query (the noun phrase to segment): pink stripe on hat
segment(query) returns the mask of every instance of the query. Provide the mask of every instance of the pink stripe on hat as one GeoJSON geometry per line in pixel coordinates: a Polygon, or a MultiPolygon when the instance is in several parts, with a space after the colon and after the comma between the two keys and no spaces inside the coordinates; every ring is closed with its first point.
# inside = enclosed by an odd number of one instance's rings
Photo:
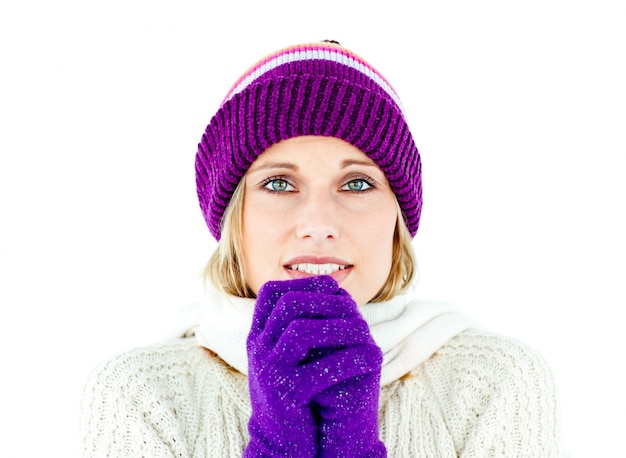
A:
{"type": "Polygon", "coordinates": [[[386,79],[373,67],[366,61],[356,54],[342,47],[326,42],[292,46],[280,50],[260,60],[246,71],[235,83],[228,92],[221,105],[225,103],[236,94],[244,90],[247,86],[267,72],[281,65],[292,62],[299,61],[326,60],[345,65],[362,73],[371,79],[387,93],[404,113],[402,104],[396,92],[386,79]]]}

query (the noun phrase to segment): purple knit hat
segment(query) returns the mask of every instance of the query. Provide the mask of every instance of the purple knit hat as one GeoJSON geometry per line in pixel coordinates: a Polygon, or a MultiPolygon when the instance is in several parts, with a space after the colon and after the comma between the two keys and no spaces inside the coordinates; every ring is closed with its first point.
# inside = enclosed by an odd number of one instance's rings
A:
{"type": "Polygon", "coordinates": [[[400,101],[393,89],[380,73],[360,57],[333,42],[321,42],[294,46],[280,50],[266,57],[253,66],[237,81],[208,125],[199,145],[196,157],[196,184],[201,209],[213,237],[220,239],[222,218],[237,185],[255,159],[270,146],[282,140],[305,135],[329,136],[339,138],[357,147],[373,160],[385,174],[396,196],[410,234],[414,236],[418,229],[422,200],[420,157],[406,122],[400,101]]]}

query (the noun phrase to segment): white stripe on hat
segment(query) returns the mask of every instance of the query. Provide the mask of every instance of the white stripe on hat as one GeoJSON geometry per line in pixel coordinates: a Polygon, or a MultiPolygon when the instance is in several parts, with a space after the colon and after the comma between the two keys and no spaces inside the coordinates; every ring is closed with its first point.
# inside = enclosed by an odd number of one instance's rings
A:
{"type": "Polygon", "coordinates": [[[393,89],[382,76],[369,66],[362,61],[350,55],[345,51],[341,50],[336,50],[329,47],[317,47],[319,48],[290,49],[284,50],[275,56],[261,63],[253,69],[234,86],[224,100],[222,105],[232,98],[233,96],[242,91],[250,84],[264,74],[284,64],[298,61],[311,60],[326,60],[345,65],[362,73],[372,80],[388,94],[400,109],[404,116],[404,110],[399,98],[393,89]]]}

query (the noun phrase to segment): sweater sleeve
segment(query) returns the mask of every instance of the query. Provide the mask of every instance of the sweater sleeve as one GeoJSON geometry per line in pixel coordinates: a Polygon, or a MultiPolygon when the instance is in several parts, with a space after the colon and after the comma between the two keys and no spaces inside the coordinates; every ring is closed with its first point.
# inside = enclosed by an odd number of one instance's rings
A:
{"type": "Polygon", "coordinates": [[[163,364],[155,351],[136,350],[110,359],[99,365],[93,372],[85,386],[81,406],[81,427],[83,438],[83,457],[147,457],[164,458],[189,456],[184,437],[184,406],[179,405],[181,396],[172,395],[181,388],[175,384],[181,379],[175,376],[176,370],[171,367],[158,367],[163,364]]]}
{"type": "Polygon", "coordinates": [[[458,455],[462,458],[493,457],[557,457],[562,456],[554,382],[549,368],[541,356],[523,344],[502,337],[469,331],[454,339],[437,353],[429,370],[432,376],[433,388],[438,394],[439,402],[446,414],[448,427],[454,439],[458,455]]]}

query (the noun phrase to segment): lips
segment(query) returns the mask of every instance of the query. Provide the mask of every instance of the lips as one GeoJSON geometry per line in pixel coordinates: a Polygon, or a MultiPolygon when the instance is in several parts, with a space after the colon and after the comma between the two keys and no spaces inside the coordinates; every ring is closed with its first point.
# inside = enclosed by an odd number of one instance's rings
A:
{"type": "Polygon", "coordinates": [[[348,262],[340,258],[332,257],[306,256],[300,256],[295,258],[290,259],[284,266],[292,275],[330,275],[343,277],[345,276],[340,274],[346,273],[353,266],[348,262]]]}
{"type": "Polygon", "coordinates": [[[287,269],[295,270],[309,274],[316,275],[330,275],[335,272],[345,269],[350,266],[341,264],[331,263],[318,264],[310,263],[299,263],[295,264],[287,265],[287,269]]]}

